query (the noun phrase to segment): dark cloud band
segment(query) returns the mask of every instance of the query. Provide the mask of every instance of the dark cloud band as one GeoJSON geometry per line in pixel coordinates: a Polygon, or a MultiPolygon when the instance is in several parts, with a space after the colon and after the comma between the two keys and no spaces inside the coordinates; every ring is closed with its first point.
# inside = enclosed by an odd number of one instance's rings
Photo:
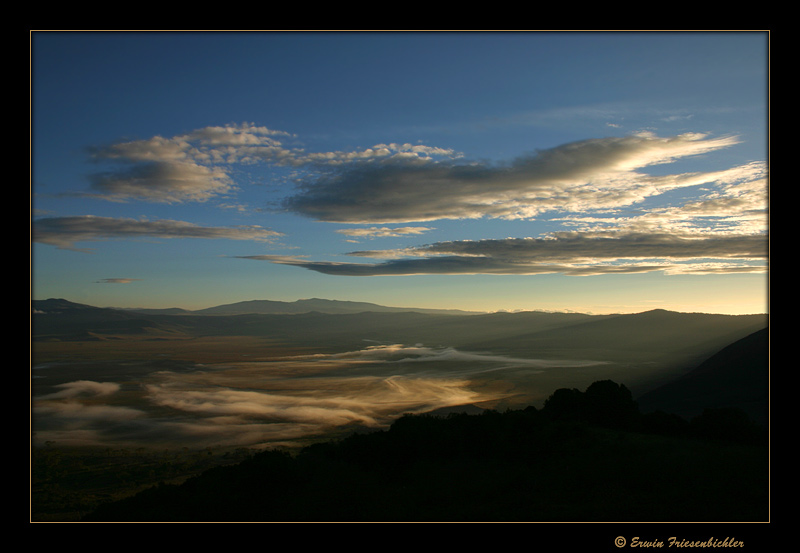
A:
{"type": "MultiPolygon", "coordinates": [[[[751,235],[693,238],[664,235],[631,234],[614,237],[596,237],[573,234],[549,239],[519,239],[443,242],[405,251],[412,256],[374,263],[324,262],[272,256],[250,256],[250,258],[297,266],[325,274],[347,276],[375,276],[431,274],[536,274],[561,273],[576,276],[648,272],[660,270],[675,272],[762,272],[768,252],[768,237],[764,235],[751,235]]],[[[370,257],[370,252],[362,251],[351,254],[362,257],[370,257]]],[[[384,253],[378,252],[376,258],[384,253]]]]}

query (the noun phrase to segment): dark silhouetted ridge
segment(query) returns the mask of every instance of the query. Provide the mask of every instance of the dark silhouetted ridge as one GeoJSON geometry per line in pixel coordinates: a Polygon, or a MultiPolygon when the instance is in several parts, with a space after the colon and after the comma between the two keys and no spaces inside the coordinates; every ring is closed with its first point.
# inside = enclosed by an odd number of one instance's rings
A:
{"type": "Polygon", "coordinates": [[[735,407],[743,410],[755,421],[765,425],[768,421],[769,395],[769,329],[765,328],[749,335],[722,349],[685,375],[637,398],[642,410],[651,411],[660,410],[678,414],[686,418],[698,415],[706,408],[724,408],[735,407]]]}

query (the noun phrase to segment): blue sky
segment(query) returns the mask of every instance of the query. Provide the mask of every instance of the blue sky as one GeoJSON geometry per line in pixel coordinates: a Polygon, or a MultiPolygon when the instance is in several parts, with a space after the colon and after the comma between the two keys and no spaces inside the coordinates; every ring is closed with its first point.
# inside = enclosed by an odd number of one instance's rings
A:
{"type": "Polygon", "coordinates": [[[31,32],[32,137],[32,297],[58,297],[99,306],[200,308],[253,299],[293,300],[312,297],[376,302],[387,305],[493,310],[570,310],[594,313],[635,312],[654,308],[726,313],[767,311],[768,32],[251,32],[31,32]]]}

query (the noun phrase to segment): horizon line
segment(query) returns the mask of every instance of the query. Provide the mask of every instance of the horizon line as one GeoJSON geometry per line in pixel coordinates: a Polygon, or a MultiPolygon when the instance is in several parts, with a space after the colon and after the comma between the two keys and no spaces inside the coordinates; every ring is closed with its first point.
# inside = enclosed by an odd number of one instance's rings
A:
{"type": "MultiPolygon", "coordinates": [[[[31,304],[36,301],[60,300],[76,304],[107,309],[113,309],[127,311],[139,311],[143,310],[164,311],[177,309],[191,313],[227,306],[260,301],[288,304],[292,304],[306,301],[317,300],[330,302],[370,304],[379,307],[395,309],[434,311],[452,311],[470,315],[530,313],[575,314],[580,314],[592,316],[628,315],[659,311],[687,314],[701,314],[734,316],[763,315],[769,316],[769,310],[761,312],[735,313],[729,313],[705,311],[688,311],[658,307],[646,309],[629,311],[613,311],[602,313],[569,309],[510,309],[482,310],[442,307],[401,306],[381,304],[363,300],[344,300],[315,297],[299,298],[295,300],[249,299],[217,304],[206,307],[191,309],[176,306],[166,307],[140,307],[100,306],[71,300],[64,298],[52,297],[44,299],[36,299],[31,296],[31,304]]],[[[274,313],[278,314],[304,314],[302,313],[274,313]]]]}

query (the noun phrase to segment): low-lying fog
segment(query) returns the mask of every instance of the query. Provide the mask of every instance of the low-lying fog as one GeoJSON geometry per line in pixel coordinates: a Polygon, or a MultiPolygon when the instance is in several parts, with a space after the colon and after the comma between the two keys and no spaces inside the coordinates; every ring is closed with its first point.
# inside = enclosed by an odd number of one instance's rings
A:
{"type": "Polygon", "coordinates": [[[385,428],[402,413],[416,413],[462,405],[479,404],[494,408],[517,407],[540,403],[559,387],[584,388],[597,379],[614,378],[615,366],[601,361],[571,360],[519,359],[484,353],[394,344],[372,346],[346,353],[287,357],[214,365],[195,365],[160,371],[156,362],[136,373],[108,370],[106,380],[85,379],[65,380],[68,364],[34,367],[33,431],[35,444],[88,445],[115,447],[267,447],[296,444],[352,428],[385,428]]]}

